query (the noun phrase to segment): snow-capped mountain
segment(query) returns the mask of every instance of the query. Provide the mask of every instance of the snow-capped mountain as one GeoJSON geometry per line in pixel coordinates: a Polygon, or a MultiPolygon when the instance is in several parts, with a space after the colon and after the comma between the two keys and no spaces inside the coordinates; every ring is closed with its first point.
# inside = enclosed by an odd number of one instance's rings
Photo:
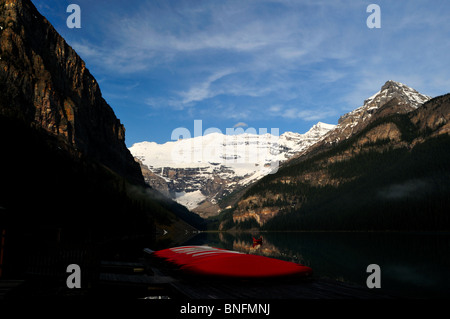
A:
{"type": "Polygon", "coordinates": [[[416,108],[430,99],[432,97],[424,95],[409,87],[401,83],[390,80],[385,83],[380,90],[372,96],[365,100],[363,106],[360,107],[344,115],[340,118],[340,122],[343,122],[347,119],[352,118],[353,122],[364,121],[372,116],[373,113],[388,102],[396,98],[397,105],[402,105],[404,110],[408,112],[416,108]]]}
{"type": "MultiPolygon", "coordinates": [[[[262,135],[246,133],[235,135],[227,135],[219,133],[213,133],[202,136],[159,144],[152,142],[142,142],[134,144],[129,150],[132,154],[143,166],[143,171],[147,169],[165,180],[171,195],[176,201],[204,216],[217,214],[219,209],[216,202],[239,187],[249,184],[278,169],[278,165],[317,142],[336,126],[319,122],[307,132],[302,134],[287,132],[279,136],[268,133],[262,135]]],[[[150,185],[154,176],[147,175],[147,181],[150,185]]],[[[157,185],[161,185],[160,180],[157,185]]]]}
{"type": "Polygon", "coordinates": [[[338,124],[335,129],[329,132],[323,139],[325,143],[330,144],[336,143],[351,136],[365,127],[370,122],[380,117],[395,113],[399,113],[404,114],[416,109],[421,105],[431,99],[431,97],[420,93],[404,84],[395,81],[389,80],[382,86],[381,90],[376,93],[364,101],[363,105],[350,112],[345,114],[339,118],[338,124]]]}

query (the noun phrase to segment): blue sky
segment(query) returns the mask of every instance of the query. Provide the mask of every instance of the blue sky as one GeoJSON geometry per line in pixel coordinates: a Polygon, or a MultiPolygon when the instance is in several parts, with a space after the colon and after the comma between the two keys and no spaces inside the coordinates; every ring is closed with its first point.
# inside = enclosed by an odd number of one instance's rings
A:
{"type": "Polygon", "coordinates": [[[355,0],[154,0],[98,0],[32,0],[36,7],[79,54],[98,81],[103,95],[125,127],[127,146],[146,140],[162,143],[170,140],[172,131],[178,127],[185,127],[194,133],[194,120],[203,120],[203,130],[214,126],[223,131],[238,124],[254,128],[278,128],[280,133],[291,131],[303,133],[319,121],[336,125],[341,115],[362,105],[364,99],[376,93],[387,80],[399,81],[427,95],[436,96],[450,92],[450,3],[446,0],[371,1],[355,0]],[[67,6],[73,2],[81,7],[81,29],[71,29],[66,26],[67,6]],[[366,24],[367,6],[372,3],[379,4],[381,11],[381,29],[369,29],[366,24]]]}

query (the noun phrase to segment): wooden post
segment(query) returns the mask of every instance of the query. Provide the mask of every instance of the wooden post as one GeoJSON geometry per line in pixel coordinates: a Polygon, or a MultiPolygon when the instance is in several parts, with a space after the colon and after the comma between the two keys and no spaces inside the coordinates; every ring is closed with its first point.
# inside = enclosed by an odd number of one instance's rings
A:
{"type": "Polygon", "coordinates": [[[6,229],[2,229],[1,236],[0,254],[0,278],[2,277],[3,261],[4,249],[5,239],[6,229]]]}
{"type": "Polygon", "coordinates": [[[60,243],[61,241],[61,236],[62,228],[60,227],[56,229],[57,234],[56,235],[56,239],[57,243],[60,243]]]}

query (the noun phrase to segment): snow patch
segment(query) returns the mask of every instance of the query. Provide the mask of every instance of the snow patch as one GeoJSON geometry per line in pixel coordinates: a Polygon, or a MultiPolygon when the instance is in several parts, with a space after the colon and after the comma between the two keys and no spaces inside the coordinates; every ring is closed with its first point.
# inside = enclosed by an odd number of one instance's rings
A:
{"type": "Polygon", "coordinates": [[[177,192],[175,195],[175,199],[179,204],[183,205],[189,209],[191,210],[192,209],[198,206],[202,201],[206,199],[206,196],[202,194],[200,190],[195,190],[197,191],[189,192],[177,192]]]}

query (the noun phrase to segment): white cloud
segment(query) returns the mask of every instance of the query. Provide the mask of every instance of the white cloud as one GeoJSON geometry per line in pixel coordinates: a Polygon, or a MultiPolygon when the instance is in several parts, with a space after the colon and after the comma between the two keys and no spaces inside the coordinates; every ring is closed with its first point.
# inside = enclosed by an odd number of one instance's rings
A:
{"type": "Polygon", "coordinates": [[[213,97],[221,93],[220,92],[211,88],[211,85],[215,82],[235,72],[232,68],[231,69],[218,71],[211,75],[204,81],[196,85],[191,87],[188,92],[181,92],[180,94],[182,97],[181,104],[187,104],[193,102],[201,101],[205,99],[213,97]]]}
{"type": "MultiPolygon", "coordinates": [[[[175,62],[185,58],[184,54],[216,55],[237,55],[235,59],[230,60],[229,63],[234,63],[238,60],[243,62],[240,66],[246,65],[246,69],[252,69],[252,65],[259,68],[274,69],[281,63],[292,63],[293,61],[318,59],[329,54],[335,54],[340,49],[328,50],[321,50],[322,45],[333,38],[328,25],[311,24],[315,16],[305,16],[302,11],[281,10],[278,14],[270,11],[270,6],[266,8],[263,3],[256,3],[252,1],[230,1],[221,3],[203,2],[186,5],[177,2],[177,6],[167,3],[156,5],[152,2],[137,5],[138,10],[131,13],[123,13],[123,16],[112,16],[103,24],[111,26],[102,32],[105,37],[102,43],[91,43],[89,53],[86,42],[78,47],[91,56],[95,54],[104,58],[98,61],[108,67],[115,66],[124,66],[120,71],[133,72],[145,67],[149,68],[165,61],[175,62]]],[[[315,4],[313,8],[323,8],[325,4],[315,4]]],[[[329,9],[336,6],[328,4],[329,9]]]]}
{"type": "Polygon", "coordinates": [[[339,112],[335,108],[325,107],[327,106],[313,108],[301,106],[293,107],[295,106],[286,106],[279,104],[268,107],[267,114],[273,118],[282,118],[286,119],[295,120],[314,121],[321,120],[333,116],[338,116],[339,112]]]}
{"type": "Polygon", "coordinates": [[[277,113],[281,111],[282,109],[282,105],[278,104],[277,105],[273,105],[268,108],[270,109],[268,109],[270,113],[277,113]]]}

